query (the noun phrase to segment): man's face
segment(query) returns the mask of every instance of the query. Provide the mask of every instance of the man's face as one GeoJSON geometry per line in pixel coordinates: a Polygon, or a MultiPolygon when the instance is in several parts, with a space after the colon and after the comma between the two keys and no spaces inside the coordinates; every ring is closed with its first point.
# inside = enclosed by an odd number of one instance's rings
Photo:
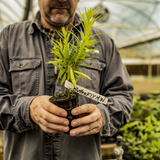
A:
{"type": "Polygon", "coordinates": [[[43,18],[47,23],[53,26],[55,26],[59,27],[64,26],[70,23],[73,19],[79,0],[38,0],[39,4],[40,11],[43,18]]]}

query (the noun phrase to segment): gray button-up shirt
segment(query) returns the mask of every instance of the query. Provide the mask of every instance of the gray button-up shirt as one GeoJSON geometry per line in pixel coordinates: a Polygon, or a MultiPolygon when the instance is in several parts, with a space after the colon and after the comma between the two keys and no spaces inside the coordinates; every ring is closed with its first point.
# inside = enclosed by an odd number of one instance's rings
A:
{"type": "MultiPolygon", "coordinates": [[[[125,124],[129,121],[133,104],[132,100],[133,96],[133,88],[130,79],[121,59],[120,55],[115,46],[113,41],[106,34],[98,35],[95,37],[99,42],[98,46],[96,46],[100,53],[101,54],[90,53],[90,57],[98,59],[85,62],[91,67],[80,69],[92,79],[92,81],[85,79],[83,81],[79,80],[78,84],[93,91],[108,97],[108,104],[104,105],[96,102],[83,96],[79,96],[79,105],[87,103],[94,103],[101,111],[104,120],[104,124],[101,132],[94,135],[79,137],[72,137],[63,133],[53,134],[44,133],[38,125],[35,125],[30,121],[29,108],[31,102],[35,96],[44,95],[53,95],[53,91],[55,90],[54,94],[61,93],[64,91],[64,86],[60,85],[60,78],[57,82],[55,87],[54,84],[54,66],[45,63],[54,59],[54,55],[50,51],[52,47],[51,42],[45,33],[40,30],[40,12],[38,12],[34,20],[14,24],[7,27],[0,33],[0,129],[4,131],[4,160],[101,160],[100,136],[110,136],[114,134],[125,124]]],[[[78,18],[77,14],[75,18],[77,21],[76,26],[78,29],[83,31],[82,25],[78,18]]],[[[91,33],[101,33],[102,31],[98,29],[93,29],[91,33]]],[[[74,27],[72,31],[80,38],[79,34],[74,27]]]]}

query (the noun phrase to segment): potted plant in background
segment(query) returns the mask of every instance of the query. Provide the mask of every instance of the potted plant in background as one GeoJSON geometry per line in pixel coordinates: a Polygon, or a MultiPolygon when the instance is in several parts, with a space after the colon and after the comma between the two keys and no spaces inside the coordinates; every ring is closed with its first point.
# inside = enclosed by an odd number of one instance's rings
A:
{"type": "MultiPolygon", "coordinates": [[[[81,67],[89,67],[82,62],[86,61],[91,59],[93,58],[87,58],[85,57],[89,55],[89,53],[97,53],[97,49],[90,48],[98,43],[97,39],[93,39],[93,37],[99,34],[93,35],[91,33],[92,28],[93,30],[93,25],[95,21],[99,18],[94,16],[96,12],[91,9],[87,10],[86,11],[86,8],[84,12],[80,14],[82,18],[81,22],[83,26],[84,32],[79,30],[74,26],[73,27],[79,32],[81,40],[72,32],[64,29],[66,28],[62,27],[62,31],[57,31],[62,40],[58,41],[53,41],[53,46],[54,46],[51,51],[57,58],[56,58],[52,61],[47,62],[48,64],[52,64],[56,66],[59,70],[58,78],[62,77],[61,84],[61,85],[67,80],[73,84],[75,88],[77,83],[79,79],[87,78],[91,80],[92,79],[78,69],[81,67]],[[74,39],[74,43],[72,43],[73,38],[74,39]]],[[[72,116],[71,114],[71,110],[76,107],[78,106],[78,95],[71,90],[66,88],[64,92],[64,93],[56,95],[50,98],[50,101],[60,107],[65,108],[68,113],[67,119],[68,118],[70,122],[74,119],[78,117],[76,116],[72,116]]],[[[71,125],[70,124],[70,129],[72,129],[71,125]]]]}
{"type": "Polygon", "coordinates": [[[157,94],[149,94],[144,97],[149,97],[144,100],[141,99],[141,95],[135,95],[134,98],[134,105],[131,117],[131,121],[121,129],[123,138],[124,158],[126,160],[159,160],[160,158],[160,138],[159,140],[160,132],[160,95],[156,93],[157,94]]]}

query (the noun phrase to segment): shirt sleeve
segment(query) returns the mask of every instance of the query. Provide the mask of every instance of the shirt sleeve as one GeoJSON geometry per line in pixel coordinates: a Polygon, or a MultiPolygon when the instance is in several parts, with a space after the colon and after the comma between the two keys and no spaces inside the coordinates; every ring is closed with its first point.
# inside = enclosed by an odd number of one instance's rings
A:
{"type": "Polygon", "coordinates": [[[100,131],[101,136],[110,136],[114,135],[117,131],[127,123],[129,122],[132,109],[133,105],[133,95],[134,93],[132,84],[130,78],[126,69],[122,62],[121,56],[120,55],[112,39],[110,39],[106,34],[105,39],[105,41],[103,38],[103,42],[105,42],[105,43],[102,50],[103,57],[106,61],[106,67],[103,71],[101,76],[100,93],[108,98],[108,102],[107,105],[99,104],[97,106],[101,111],[104,122],[103,129],[102,127],[101,133],[100,131]]]}
{"type": "Polygon", "coordinates": [[[5,130],[13,132],[21,133],[22,132],[27,131],[33,128],[33,123],[31,122],[29,110],[30,104],[34,97],[34,96],[28,97],[30,96],[25,96],[20,94],[18,95],[12,93],[12,87],[10,79],[9,67],[8,48],[7,40],[8,38],[8,27],[6,27],[0,34],[0,128],[1,130],[5,130]]]}

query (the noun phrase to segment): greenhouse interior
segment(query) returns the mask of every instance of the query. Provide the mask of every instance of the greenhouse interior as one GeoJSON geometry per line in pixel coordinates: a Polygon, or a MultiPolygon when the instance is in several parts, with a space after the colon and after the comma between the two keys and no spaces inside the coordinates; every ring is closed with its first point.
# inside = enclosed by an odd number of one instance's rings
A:
{"type": "MultiPolygon", "coordinates": [[[[105,160],[113,159],[136,160],[160,160],[160,86],[160,19],[159,21],[160,13],[160,0],[79,0],[76,12],[80,13],[86,9],[92,8],[101,17],[95,21],[94,27],[98,27],[114,40],[114,42],[122,58],[122,61],[128,72],[134,88],[134,95],[133,100],[134,104],[129,123],[123,126],[117,133],[112,136],[106,137],[101,136],[101,145],[102,159],[105,160]],[[121,157],[116,154],[115,147],[120,153],[121,157]]],[[[33,19],[39,9],[38,0],[0,0],[0,32],[9,25],[15,23],[33,19]]],[[[3,160],[3,152],[4,152],[3,128],[0,133],[0,160],[3,160]]]]}

